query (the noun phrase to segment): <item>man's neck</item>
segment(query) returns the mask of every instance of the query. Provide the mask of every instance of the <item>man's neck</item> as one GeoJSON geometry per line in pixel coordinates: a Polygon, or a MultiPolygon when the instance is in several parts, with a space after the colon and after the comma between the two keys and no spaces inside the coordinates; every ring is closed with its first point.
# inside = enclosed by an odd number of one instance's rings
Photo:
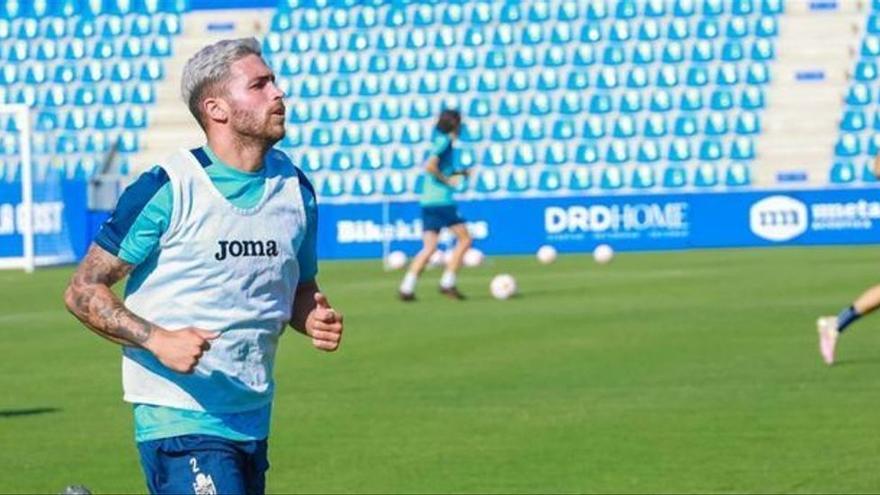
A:
{"type": "Polygon", "coordinates": [[[207,143],[211,150],[224,164],[242,171],[250,173],[256,172],[262,169],[265,155],[267,150],[263,145],[256,143],[248,143],[241,140],[233,138],[229,139],[208,136],[207,143]]]}

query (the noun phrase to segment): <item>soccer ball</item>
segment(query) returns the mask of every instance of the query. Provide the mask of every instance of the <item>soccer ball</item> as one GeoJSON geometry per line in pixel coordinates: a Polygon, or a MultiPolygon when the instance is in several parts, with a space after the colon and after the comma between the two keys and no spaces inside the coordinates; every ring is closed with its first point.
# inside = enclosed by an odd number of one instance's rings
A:
{"type": "Polygon", "coordinates": [[[463,259],[463,264],[468,267],[476,267],[481,265],[484,259],[484,253],[478,249],[474,248],[469,248],[465,253],[463,259]]]}
{"type": "Polygon", "coordinates": [[[445,265],[445,252],[441,250],[438,250],[433,253],[429,259],[428,266],[431,267],[439,267],[445,265]]]}
{"type": "Polygon", "coordinates": [[[547,245],[542,245],[538,250],[536,254],[537,260],[542,264],[550,264],[554,262],[557,256],[557,251],[553,246],[547,245]]]}
{"type": "Polygon", "coordinates": [[[490,292],[493,297],[499,300],[505,300],[516,294],[517,290],[516,280],[510,274],[499,274],[493,278],[490,284],[490,292]]]}
{"type": "Polygon", "coordinates": [[[594,249],[593,253],[593,257],[596,262],[600,264],[606,264],[613,260],[614,252],[610,245],[604,244],[600,244],[594,249]]]}
{"type": "Polygon", "coordinates": [[[394,270],[398,270],[402,268],[406,265],[407,261],[407,257],[405,253],[401,251],[397,250],[389,253],[386,259],[386,265],[389,269],[394,270]]]}

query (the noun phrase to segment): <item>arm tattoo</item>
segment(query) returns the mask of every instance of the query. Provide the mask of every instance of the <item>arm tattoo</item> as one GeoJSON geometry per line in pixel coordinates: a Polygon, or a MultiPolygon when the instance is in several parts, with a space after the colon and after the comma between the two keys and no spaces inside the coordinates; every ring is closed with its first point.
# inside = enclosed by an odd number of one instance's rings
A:
{"type": "Polygon", "coordinates": [[[65,302],[68,310],[89,328],[102,337],[120,344],[140,346],[147,340],[153,329],[152,324],[128,310],[110,288],[129,273],[133,267],[99,247],[93,244],[75,273],[65,293],[65,302]]]}

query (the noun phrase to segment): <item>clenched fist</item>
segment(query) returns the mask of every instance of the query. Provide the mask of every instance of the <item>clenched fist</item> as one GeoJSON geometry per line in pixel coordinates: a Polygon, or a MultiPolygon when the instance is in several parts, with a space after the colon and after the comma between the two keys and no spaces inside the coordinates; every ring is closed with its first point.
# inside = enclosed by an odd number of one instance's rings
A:
{"type": "Polygon", "coordinates": [[[157,357],[161,363],[172,370],[182,373],[192,373],[205,351],[210,350],[210,342],[220,336],[220,332],[213,332],[193,327],[189,327],[175,331],[170,331],[154,327],[148,339],[144,342],[143,346],[157,357]]]}

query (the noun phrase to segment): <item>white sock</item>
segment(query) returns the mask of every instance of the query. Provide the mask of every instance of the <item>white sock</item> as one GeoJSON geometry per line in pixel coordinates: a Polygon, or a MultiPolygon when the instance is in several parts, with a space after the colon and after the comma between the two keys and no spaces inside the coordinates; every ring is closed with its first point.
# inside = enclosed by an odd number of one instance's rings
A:
{"type": "Polygon", "coordinates": [[[417,275],[409,272],[407,272],[399,288],[400,292],[407,294],[413,294],[415,290],[418,277],[417,275]]]}
{"type": "Polygon", "coordinates": [[[441,278],[440,285],[443,289],[449,289],[455,287],[456,283],[456,273],[449,270],[445,270],[441,278]]]}

